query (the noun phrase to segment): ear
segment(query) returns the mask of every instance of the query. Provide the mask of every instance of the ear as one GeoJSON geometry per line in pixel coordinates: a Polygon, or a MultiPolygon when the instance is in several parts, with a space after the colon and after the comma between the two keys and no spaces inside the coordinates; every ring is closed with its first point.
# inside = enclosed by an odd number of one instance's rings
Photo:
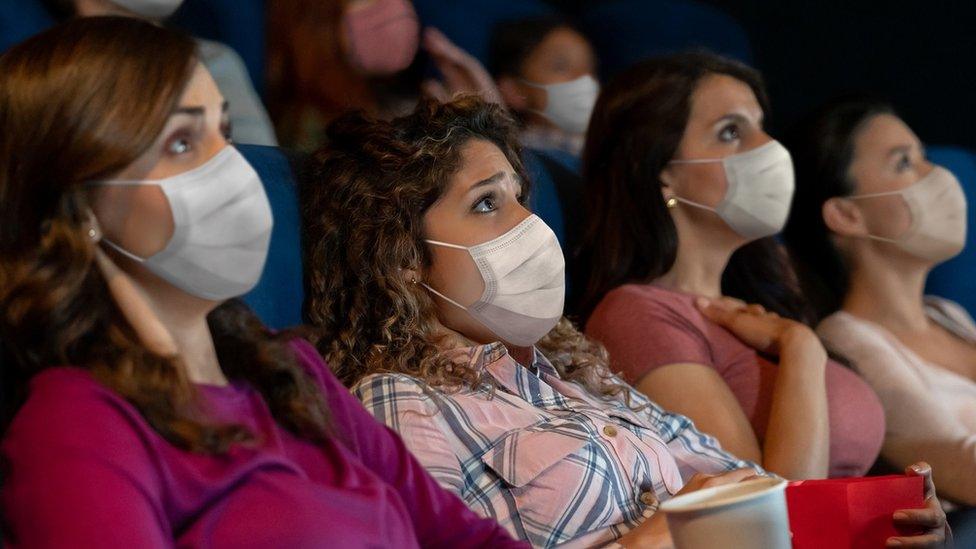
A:
{"type": "Polygon", "coordinates": [[[400,271],[401,276],[404,282],[408,284],[417,284],[423,281],[421,274],[418,270],[410,268],[401,268],[400,271]]]}
{"type": "Polygon", "coordinates": [[[822,207],[822,217],[827,228],[834,233],[841,236],[864,236],[868,234],[866,223],[861,211],[853,201],[840,197],[835,197],[826,201],[822,207]]]}
{"type": "Polygon", "coordinates": [[[529,101],[523,89],[523,85],[514,78],[509,76],[500,76],[497,81],[497,85],[501,95],[506,105],[511,109],[515,111],[523,111],[529,109],[529,101]]]}

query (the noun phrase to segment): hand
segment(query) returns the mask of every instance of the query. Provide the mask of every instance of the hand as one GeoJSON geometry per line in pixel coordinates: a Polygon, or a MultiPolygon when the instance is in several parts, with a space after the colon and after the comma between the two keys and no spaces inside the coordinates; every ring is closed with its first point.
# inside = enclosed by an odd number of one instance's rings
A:
{"type": "Polygon", "coordinates": [[[711,299],[701,297],[696,300],[696,305],[705,317],[729,330],[741,340],[752,347],[764,353],[779,354],[789,347],[800,347],[810,352],[818,352],[823,354],[826,361],[826,353],[815,333],[808,327],[803,324],[766,311],[762,306],[757,304],[749,305],[737,299],[726,297],[711,299]]]}
{"type": "Polygon", "coordinates": [[[923,530],[922,534],[913,536],[893,537],[889,538],[886,543],[886,547],[892,547],[920,549],[951,547],[951,534],[946,526],[946,517],[937,496],[933,480],[931,467],[925,462],[918,462],[906,468],[906,474],[910,476],[920,476],[924,477],[925,495],[925,507],[921,509],[914,509],[900,510],[894,513],[893,518],[897,527],[912,530],[923,530]]]}
{"type": "MultiPolygon", "coordinates": [[[[664,513],[656,513],[618,540],[617,543],[627,549],[669,549],[673,547],[673,541],[668,530],[664,513]]],[[[706,488],[736,483],[758,477],[753,469],[739,469],[715,475],[695,473],[676,495],[682,495],[706,488]]]]}
{"type": "Polygon", "coordinates": [[[449,40],[442,32],[435,28],[429,27],[424,30],[422,46],[430,55],[443,77],[443,82],[432,80],[425,81],[422,86],[425,94],[440,101],[448,101],[458,94],[465,93],[478,94],[486,101],[504,105],[503,100],[494,80],[478,60],[449,40]]]}

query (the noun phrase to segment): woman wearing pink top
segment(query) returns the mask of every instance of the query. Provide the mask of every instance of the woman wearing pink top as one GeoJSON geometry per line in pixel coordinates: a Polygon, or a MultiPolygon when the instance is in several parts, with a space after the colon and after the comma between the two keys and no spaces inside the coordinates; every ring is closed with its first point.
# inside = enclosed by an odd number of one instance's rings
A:
{"type": "Polygon", "coordinates": [[[67,22],[9,50],[0,57],[0,199],[0,333],[2,337],[2,488],[0,498],[5,546],[37,548],[298,547],[418,547],[521,546],[495,522],[479,518],[424,471],[396,435],[374,421],[332,375],[312,346],[287,334],[270,334],[244,305],[227,301],[250,290],[262,273],[274,221],[259,175],[228,142],[227,106],[189,38],[132,18],[94,17],[67,22]]]}
{"type": "Polygon", "coordinates": [[[615,366],[642,392],[665,407],[687,415],[731,452],[762,464],[766,469],[792,479],[865,474],[876,459],[884,432],[883,414],[875,394],[856,375],[830,360],[813,331],[803,323],[804,304],[795,289],[782,249],[771,238],[785,223],[794,187],[790,154],[762,129],[767,101],[759,74],[740,63],[707,54],[685,54],[649,61],[626,72],[602,93],[592,120],[583,162],[590,208],[581,264],[588,268],[584,308],[589,314],[586,332],[606,345],[615,366]]]}

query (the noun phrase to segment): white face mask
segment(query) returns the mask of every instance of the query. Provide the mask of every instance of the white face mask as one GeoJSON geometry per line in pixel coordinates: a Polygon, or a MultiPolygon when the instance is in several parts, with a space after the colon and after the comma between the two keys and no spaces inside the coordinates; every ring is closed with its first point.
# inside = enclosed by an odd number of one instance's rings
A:
{"type": "Polygon", "coordinates": [[[790,154],[778,141],[773,140],[766,144],[746,152],[718,159],[671,160],[671,164],[689,164],[722,162],[728,185],[725,195],[719,204],[714,208],[676,196],[676,201],[715,212],[731,228],[742,237],[752,240],[770,236],[780,232],[786,223],[795,187],[793,166],[790,154]]]}
{"type": "Polygon", "coordinates": [[[565,132],[576,134],[583,134],[586,130],[600,90],[599,84],[593,76],[585,75],[567,82],[555,84],[539,84],[522,80],[525,84],[545,90],[547,95],[546,108],[542,111],[532,111],[543,116],[565,132]]]}
{"type": "Polygon", "coordinates": [[[483,294],[477,301],[467,307],[422,283],[429,291],[467,312],[505,342],[519,346],[534,345],[553,328],[562,316],[565,295],[564,258],[555,234],[538,216],[531,215],[515,227],[497,238],[476,246],[468,247],[431,240],[426,240],[429,244],[468,251],[480,271],[485,287],[483,294]]]}
{"type": "Polygon", "coordinates": [[[182,4],[184,0],[110,0],[115,4],[133,13],[149,19],[165,19],[174,13],[182,4]]]}
{"type": "Polygon", "coordinates": [[[189,294],[208,300],[221,301],[245,294],[256,285],[262,273],[268,251],[273,223],[271,208],[259,176],[241,154],[233,146],[227,146],[206,163],[194,169],[166,179],[129,181],[119,180],[94,182],[93,185],[159,185],[168,200],[174,223],[173,235],[163,250],[147,258],[142,258],[103,238],[102,241],[122,254],[144,265],[148,270],[189,294]]]}
{"type": "Polygon", "coordinates": [[[851,196],[847,198],[856,200],[883,196],[900,195],[907,205],[911,214],[912,222],[908,230],[896,239],[867,235],[871,239],[892,243],[915,257],[934,262],[944,261],[960,253],[965,245],[967,226],[967,203],[965,195],[956,177],[948,170],[936,165],[930,173],[912,185],[901,190],[851,196]]]}

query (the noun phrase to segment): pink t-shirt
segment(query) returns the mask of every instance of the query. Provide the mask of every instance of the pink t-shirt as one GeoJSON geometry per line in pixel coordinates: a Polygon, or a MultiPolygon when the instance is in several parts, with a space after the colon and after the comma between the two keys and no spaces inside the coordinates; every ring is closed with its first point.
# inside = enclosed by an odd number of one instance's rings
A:
{"type": "MultiPolygon", "coordinates": [[[[713,367],[728,385],[748,418],[760,442],[765,438],[777,365],[759,354],[724,328],[704,318],[694,304],[695,296],[650,285],[627,284],[607,294],[594,311],[586,326],[587,334],[603,343],[609,351],[614,370],[620,370],[628,381],[635,384],[654,368],[677,363],[697,363],[713,367]]],[[[878,456],[884,436],[884,413],[878,398],[866,383],[853,372],[833,361],[828,361],[826,374],[830,435],[829,477],[859,476],[866,473],[878,456]]]]}

